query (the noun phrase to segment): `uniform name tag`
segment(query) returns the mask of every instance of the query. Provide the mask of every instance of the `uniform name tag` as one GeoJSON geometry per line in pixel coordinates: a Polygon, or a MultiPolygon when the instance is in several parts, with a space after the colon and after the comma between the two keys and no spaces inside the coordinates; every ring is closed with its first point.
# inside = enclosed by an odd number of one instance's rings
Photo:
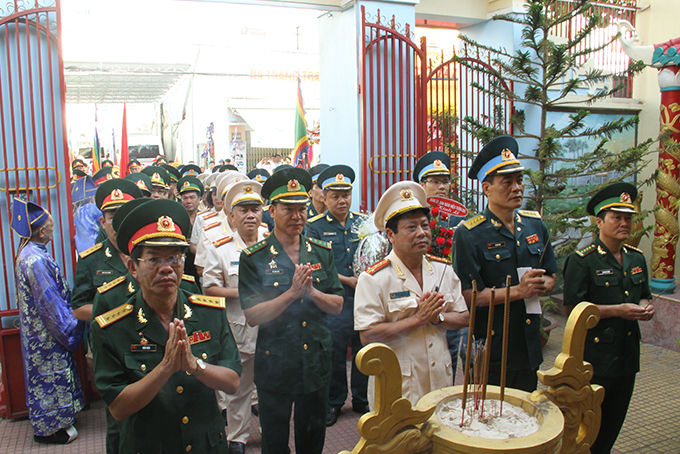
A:
{"type": "Polygon", "coordinates": [[[266,269],[265,272],[265,274],[269,274],[276,275],[283,274],[283,270],[279,269],[266,269]]]}
{"type": "Polygon", "coordinates": [[[411,292],[407,290],[407,291],[398,292],[394,292],[390,293],[390,299],[396,299],[408,297],[410,296],[411,292]]]}
{"type": "Polygon", "coordinates": [[[533,235],[527,237],[527,243],[530,244],[537,243],[539,240],[539,238],[537,234],[533,234],[533,235]]]}
{"type": "Polygon", "coordinates": [[[609,275],[613,274],[613,270],[612,269],[608,269],[606,270],[597,270],[596,273],[598,276],[605,275],[609,275]]]}
{"type": "Polygon", "coordinates": [[[336,236],[337,234],[337,232],[323,232],[323,235],[326,236],[336,236]]]}
{"type": "Polygon", "coordinates": [[[202,331],[198,331],[188,336],[189,342],[191,345],[209,340],[210,340],[211,336],[209,330],[204,333],[202,331]]]}
{"type": "Polygon", "coordinates": [[[318,264],[313,264],[312,263],[311,268],[314,272],[316,270],[320,270],[321,268],[321,263],[316,263],[318,264]]]}
{"type": "Polygon", "coordinates": [[[643,271],[641,267],[635,267],[631,270],[631,274],[637,274],[642,272],[643,271]]]}
{"type": "Polygon", "coordinates": [[[113,271],[111,270],[97,270],[97,275],[113,275],[113,271]]]}
{"type": "Polygon", "coordinates": [[[132,353],[147,352],[156,352],[157,350],[157,345],[155,344],[131,344],[130,348],[132,353]]]}
{"type": "Polygon", "coordinates": [[[503,248],[507,245],[506,244],[505,242],[498,242],[494,243],[488,243],[487,246],[488,249],[503,248]]]}
{"type": "Polygon", "coordinates": [[[230,264],[230,266],[237,266],[239,265],[239,261],[231,261],[230,264]]]}

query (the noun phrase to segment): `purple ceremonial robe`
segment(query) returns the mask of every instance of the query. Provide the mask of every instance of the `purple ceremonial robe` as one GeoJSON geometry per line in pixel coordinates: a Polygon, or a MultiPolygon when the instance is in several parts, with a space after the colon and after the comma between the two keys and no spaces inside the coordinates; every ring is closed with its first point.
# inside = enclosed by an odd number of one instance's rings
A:
{"type": "Polygon", "coordinates": [[[69,287],[57,264],[49,254],[45,245],[30,241],[19,253],[15,266],[18,308],[20,312],[20,326],[22,354],[26,387],[26,401],[35,436],[48,436],[63,428],[67,428],[75,422],[75,416],[83,407],[85,403],[73,353],[83,340],[84,324],[73,317],[70,301],[71,295],[69,287]]]}

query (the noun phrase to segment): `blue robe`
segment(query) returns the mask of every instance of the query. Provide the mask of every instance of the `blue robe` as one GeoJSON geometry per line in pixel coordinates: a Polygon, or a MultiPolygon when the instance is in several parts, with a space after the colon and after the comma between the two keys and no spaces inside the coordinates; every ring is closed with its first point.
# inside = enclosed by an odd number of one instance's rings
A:
{"type": "Polygon", "coordinates": [[[30,241],[19,253],[15,264],[17,300],[19,311],[22,354],[26,387],[26,403],[35,435],[48,436],[73,424],[77,413],[82,409],[85,403],[73,353],[83,340],[84,323],[73,318],[70,301],[70,289],[57,264],[49,254],[45,245],[30,241]]]}
{"type": "Polygon", "coordinates": [[[76,251],[79,253],[84,251],[95,245],[100,229],[100,224],[99,220],[102,214],[93,201],[89,203],[83,203],[74,208],[74,218],[76,251]]]}

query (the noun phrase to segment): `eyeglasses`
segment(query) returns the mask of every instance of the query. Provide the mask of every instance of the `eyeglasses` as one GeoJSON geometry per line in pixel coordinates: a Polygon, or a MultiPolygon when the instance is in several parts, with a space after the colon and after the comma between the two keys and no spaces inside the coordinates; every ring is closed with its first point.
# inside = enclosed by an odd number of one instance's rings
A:
{"type": "Polygon", "coordinates": [[[147,259],[139,258],[137,260],[144,262],[148,262],[152,268],[158,269],[167,264],[174,268],[184,264],[185,258],[185,254],[178,254],[166,258],[158,257],[152,257],[147,259]]]}
{"type": "Polygon", "coordinates": [[[451,180],[439,179],[428,179],[424,181],[426,182],[424,183],[430,183],[436,186],[448,186],[451,184],[451,180]]]}

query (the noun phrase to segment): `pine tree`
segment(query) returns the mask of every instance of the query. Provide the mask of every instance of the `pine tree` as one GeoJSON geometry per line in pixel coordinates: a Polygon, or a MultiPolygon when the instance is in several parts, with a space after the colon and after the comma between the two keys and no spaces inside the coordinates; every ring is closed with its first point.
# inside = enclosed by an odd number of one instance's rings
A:
{"type": "MultiPolygon", "coordinates": [[[[585,209],[586,201],[602,185],[578,183],[593,176],[602,175],[614,176],[607,183],[623,179],[637,172],[650,161],[646,161],[653,138],[625,150],[610,150],[607,146],[612,135],[635,127],[639,118],[619,118],[595,127],[589,125],[589,107],[601,100],[611,97],[624,88],[624,82],[614,85],[611,81],[623,81],[633,77],[644,68],[643,62],[632,62],[624,72],[614,74],[586,66],[588,58],[608,47],[616,38],[592,48],[585,45],[587,36],[608,23],[611,18],[593,14],[590,2],[586,0],[567,2],[556,0],[527,0],[524,12],[495,15],[493,20],[510,22],[521,26],[521,44],[513,54],[504,48],[483,45],[464,35],[459,36],[463,42],[489,52],[497,69],[495,73],[477,64],[460,60],[461,64],[494,76],[491,80],[513,81],[508,90],[498,81],[486,87],[476,84],[477,89],[503,100],[511,100],[517,109],[509,119],[515,128],[515,138],[532,138],[535,148],[520,150],[519,158],[535,169],[526,171],[527,207],[540,212],[548,224],[556,223],[552,240],[558,240],[557,255],[565,255],[575,248],[580,238],[574,238],[574,231],[582,231],[588,218],[585,209]],[[568,124],[561,127],[548,123],[548,113],[566,107],[579,107],[570,114],[568,124]],[[530,105],[541,119],[538,127],[526,124],[525,109],[530,105]],[[559,38],[559,28],[570,22],[579,29],[573,36],[559,38]],[[599,142],[594,148],[585,141],[595,137],[599,142]]],[[[499,135],[507,134],[497,111],[491,120],[468,117],[462,118],[461,127],[484,143],[499,135]]]]}

